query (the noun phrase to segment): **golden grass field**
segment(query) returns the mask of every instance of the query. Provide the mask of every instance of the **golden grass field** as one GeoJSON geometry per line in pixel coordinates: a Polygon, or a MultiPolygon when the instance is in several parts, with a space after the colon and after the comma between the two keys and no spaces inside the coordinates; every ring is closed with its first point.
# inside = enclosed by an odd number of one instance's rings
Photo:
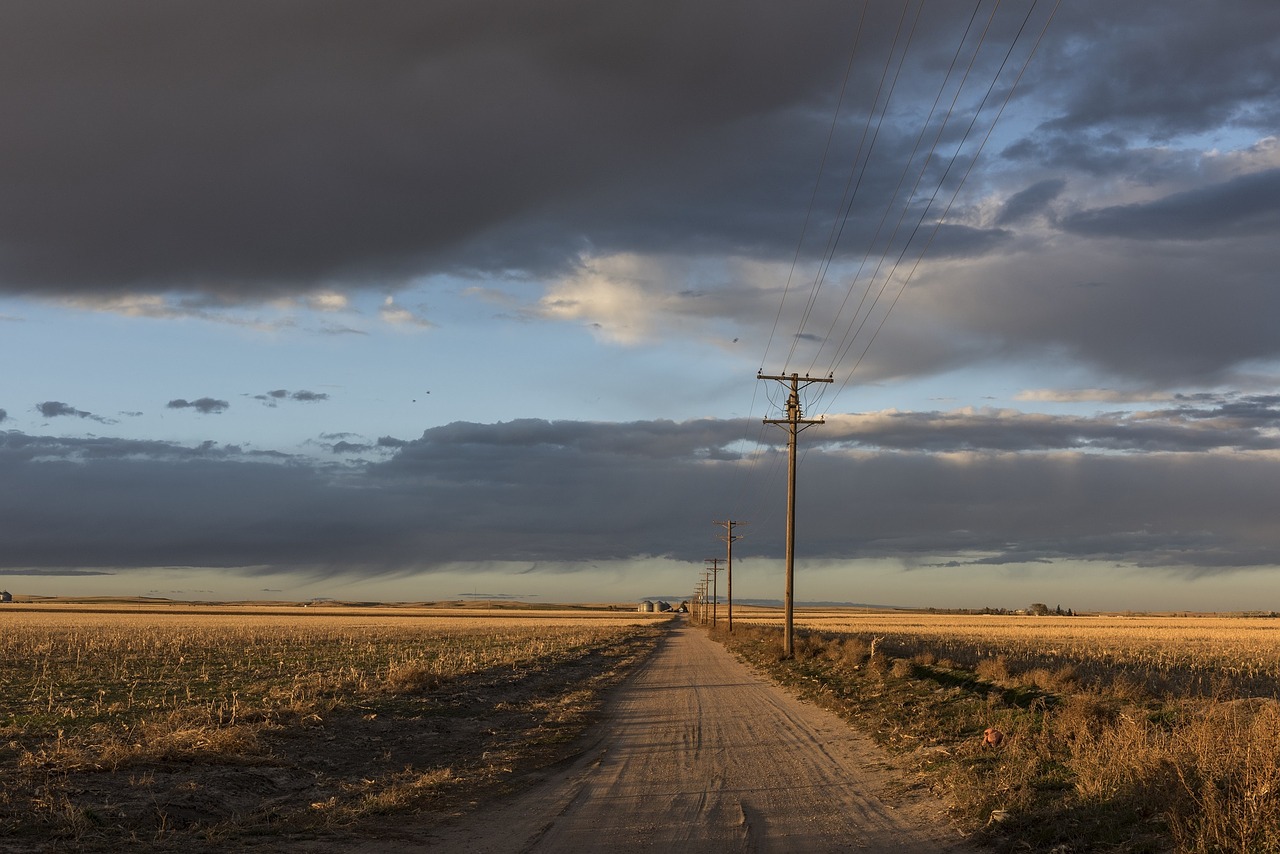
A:
{"type": "Polygon", "coordinates": [[[1085,852],[1280,852],[1280,623],[1270,616],[1099,615],[1030,617],[797,608],[795,659],[780,659],[781,613],[775,609],[735,608],[733,636],[721,611],[717,636],[783,682],[872,732],[949,805],[961,826],[999,851],[1085,852]],[[983,741],[989,726],[1003,735],[997,746],[983,741]]]}
{"type": "MultiPolygon", "coordinates": [[[[50,600],[0,605],[0,848],[68,850],[273,848],[397,833],[407,815],[420,822],[472,808],[561,757],[598,711],[603,694],[651,650],[669,617],[606,604],[552,607],[514,603],[316,604],[50,600]]],[[[1264,617],[1122,615],[1025,617],[798,608],[796,657],[780,660],[778,609],[735,606],[732,637],[721,605],[715,636],[783,682],[877,736],[908,775],[946,800],[960,825],[999,851],[1280,852],[1280,620],[1264,617]],[[997,750],[981,746],[987,726],[1006,735],[997,750]]]]}
{"type": "Polygon", "coordinates": [[[502,785],[521,770],[553,759],[590,719],[605,689],[652,646],[662,616],[600,605],[553,609],[454,603],[397,607],[181,604],[46,601],[2,606],[0,614],[0,842],[51,839],[82,851],[128,845],[242,845],[246,834],[340,834],[391,813],[451,804],[502,785]]]}
{"type": "MultiPolygon", "coordinates": [[[[797,627],[814,631],[849,633],[897,650],[895,654],[908,657],[924,652],[971,667],[984,660],[1001,660],[1022,670],[1075,668],[1076,678],[1109,686],[1120,678],[1140,680],[1145,688],[1178,696],[1270,696],[1280,691],[1280,619],[1259,616],[1187,615],[1129,615],[1049,616],[945,614],[844,609],[797,609],[794,620],[797,627]]],[[[775,609],[735,608],[735,623],[781,626],[783,615],[775,609]]]]}

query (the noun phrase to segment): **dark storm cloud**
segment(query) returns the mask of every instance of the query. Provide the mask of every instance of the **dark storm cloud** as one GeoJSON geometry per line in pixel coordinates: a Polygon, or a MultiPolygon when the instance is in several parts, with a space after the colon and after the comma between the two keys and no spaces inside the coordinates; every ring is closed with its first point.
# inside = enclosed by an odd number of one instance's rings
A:
{"type": "Polygon", "coordinates": [[[1236,0],[1212,6],[1190,0],[1166,3],[1074,3],[1061,5],[1055,26],[1069,37],[1055,40],[1046,52],[1036,84],[1055,91],[1062,104],[1062,114],[1049,124],[1056,129],[1120,128],[1163,137],[1233,125],[1272,134],[1277,126],[1276,94],[1280,89],[1280,7],[1268,0],[1236,0]]]}
{"type": "Polygon", "coordinates": [[[0,409],[0,423],[3,423],[8,417],[7,413],[4,409],[0,409]]]}
{"type": "Polygon", "coordinates": [[[1006,225],[1018,222],[1040,213],[1055,199],[1060,195],[1065,187],[1065,181],[1057,178],[1040,181],[1025,189],[1014,194],[1007,199],[996,221],[997,225],[1006,225]]]}
{"type": "Polygon", "coordinates": [[[206,397],[191,401],[183,399],[170,400],[165,406],[170,409],[193,409],[204,414],[218,414],[226,410],[230,405],[228,401],[206,397]]]}
{"type": "Polygon", "coordinates": [[[1173,194],[1154,202],[1118,206],[1074,213],[1060,222],[1065,230],[1083,235],[1168,240],[1199,240],[1255,234],[1272,236],[1280,230],[1280,169],[1235,178],[1220,184],[1173,194]]]}
{"type": "MultiPolygon", "coordinates": [[[[386,572],[472,561],[584,562],[655,554],[700,561],[712,540],[711,521],[726,514],[758,523],[741,555],[779,557],[784,546],[785,434],[751,421],[636,422],[620,424],[523,420],[496,424],[457,423],[426,431],[379,464],[320,463],[301,459],[269,461],[227,446],[0,435],[0,535],[6,544],[0,567],[109,569],[134,566],[294,567],[323,572],[386,572]],[[729,450],[758,437],[768,443],[757,460],[729,450]]],[[[1193,571],[1280,563],[1280,536],[1270,516],[1280,497],[1280,458],[1261,448],[1277,422],[1275,411],[1244,417],[1234,445],[1201,441],[1196,424],[1215,417],[1212,402],[1201,411],[1178,407],[1129,419],[1117,415],[1036,425],[1030,416],[921,413],[851,425],[836,419],[807,433],[802,469],[807,558],[894,557],[920,562],[1100,560],[1135,566],[1174,566],[1193,571]],[[910,444],[890,436],[949,433],[950,441],[910,444]],[[1150,420],[1164,428],[1135,438],[1150,420]],[[1235,453],[1194,453],[1208,446],[1235,453]]],[[[1242,401],[1248,409],[1274,407],[1274,401],[1242,401]]]]}
{"type": "MultiPolygon", "coordinates": [[[[864,365],[887,377],[950,369],[993,356],[1067,355],[1115,375],[1216,381],[1238,364],[1277,355],[1273,290],[1276,178],[1273,161],[1216,170],[1196,144],[1161,144],[1180,132],[1215,132],[1237,145],[1280,128],[1280,6],[1268,0],[1109,3],[1087,0],[1060,5],[957,205],[949,201],[1049,12],[1041,3],[976,125],[969,123],[1030,4],[1001,4],[952,116],[948,93],[922,128],[970,18],[954,4],[873,3],[859,35],[857,7],[831,0],[779,4],[701,3],[589,4],[568,0],[532,5],[506,0],[445,4],[331,2],[320,9],[292,0],[203,5],[142,3],[24,2],[6,4],[0,28],[0,114],[17,117],[0,138],[0,289],[64,296],[186,290],[192,305],[218,306],[295,291],[366,285],[384,288],[432,272],[477,272],[530,280],[571,271],[584,254],[651,253],[789,260],[815,261],[837,233],[836,260],[857,264],[879,236],[886,258],[928,246],[928,260],[986,261],[981,287],[957,287],[911,329],[944,323],[955,334],[896,348],[887,334],[864,365]],[[1029,269],[1045,287],[1100,283],[1091,305],[1065,312],[1059,300],[1003,300],[1029,269]],[[1194,258],[1115,256],[1114,236],[1196,242],[1194,258]],[[911,41],[899,75],[893,35],[906,8],[911,41]],[[1063,236],[1079,241],[1054,258],[1019,254],[1063,236]],[[1103,199],[1090,193],[1113,182],[1150,188],[1140,195],[1103,199]],[[855,37],[858,41],[839,122],[831,119],[855,37]],[[878,87],[885,67],[894,69],[893,86],[878,87]],[[992,202],[984,218],[973,196],[992,202]],[[1202,284],[1215,282],[1212,306],[1202,284]],[[1209,335],[1192,334],[1208,317],[1209,335]]],[[[739,323],[772,324],[778,303],[748,298],[715,301],[739,323]]]]}
{"type": "MultiPolygon", "coordinates": [[[[417,274],[425,263],[536,266],[560,263],[580,248],[591,205],[619,188],[660,177],[660,165],[715,140],[702,154],[722,154],[737,123],[794,105],[830,98],[837,85],[857,11],[829,0],[746,8],[726,2],[597,5],[565,0],[533,6],[507,0],[429,4],[331,2],[320,8],[293,0],[269,0],[202,7],[136,2],[112,4],[19,2],[6,6],[0,40],[0,112],[13,117],[0,147],[0,279],[8,289],[54,292],[189,289],[243,295],[417,274]],[[493,260],[469,253],[468,244],[511,225],[527,238],[512,257],[493,260]]],[[[771,141],[742,136],[735,145],[761,153],[771,141]]],[[[666,215],[690,199],[666,199],[660,209],[666,215]]]]}

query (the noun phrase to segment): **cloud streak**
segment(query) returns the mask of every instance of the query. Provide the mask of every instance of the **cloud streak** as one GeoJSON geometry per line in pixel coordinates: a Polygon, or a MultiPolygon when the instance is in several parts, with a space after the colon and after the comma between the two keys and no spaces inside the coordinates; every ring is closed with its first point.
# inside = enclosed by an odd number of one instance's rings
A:
{"type": "Polygon", "coordinates": [[[230,405],[228,401],[208,397],[204,397],[191,401],[180,399],[170,400],[165,406],[170,409],[193,409],[202,414],[217,414],[226,410],[230,405]]]}

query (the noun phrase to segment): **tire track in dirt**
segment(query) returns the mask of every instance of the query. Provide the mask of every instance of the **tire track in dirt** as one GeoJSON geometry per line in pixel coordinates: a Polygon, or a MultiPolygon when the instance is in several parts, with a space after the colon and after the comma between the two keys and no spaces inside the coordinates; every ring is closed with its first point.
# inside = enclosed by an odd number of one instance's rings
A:
{"type": "Polygon", "coordinates": [[[678,622],[651,657],[611,698],[604,723],[595,730],[582,758],[559,774],[506,803],[494,804],[450,827],[435,827],[416,847],[476,854],[517,854],[660,850],[691,843],[716,852],[823,852],[852,851],[960,854],[971,850],[952,828],[940,804],[927,796],[888,801],[878,794],[897,779],[880,748],[830,713],[801,702],[755,674],[701,632],[678,622]]]}

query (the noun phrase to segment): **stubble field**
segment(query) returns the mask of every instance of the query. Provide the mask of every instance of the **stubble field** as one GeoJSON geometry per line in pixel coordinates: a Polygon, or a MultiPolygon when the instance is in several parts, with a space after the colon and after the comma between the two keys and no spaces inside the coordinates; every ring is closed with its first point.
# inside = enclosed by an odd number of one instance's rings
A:
{"type": "MultiPolygon", "coordinates": [[[[592,607],[568,609],[203,606],[39,603],[0,608],[0,850],[21,851],[145,848],[315,850],[368,837],[394,839],[410,815],[417,835],[435,821],[471,810],[563,758],[600,707],[601,696],[653,648],[665,617],[592,607]]],[[[737,607],[731,636],[722,609],[714,636],[778,680],[872,733],[892,752],[907,786],[928,787],[946,802],[960,827],[1000,851],[1278,851],[1280,842],[1280,621],[1267,617],[1095,616],[1027,617],[798,609],[795,658],[780,659],[780,611],[737,607]],[[999,746],[982,744],[988,726],[1002,732],[999,746]]]]}
{"type": "Polygon", "coordinates": [[[162,848],[274,847],[359,834],[397,814],[432,812],[444,817],[513,784],[520,776],[559,758],[599,707],[600,696],[653,646],[660,616],[584,607],[562,610],[236,606],[232,607],[38,603],[3,606],[0,640],[0,848],[7,850],[106,850],[124,844],[162,848]]]}
{"type": "Polygon", "coordinates": [[[948,802],[959,825],[1001,851],[1266,852],[1280,850],[1280,624],[1273,616],[1013,616],[798,609],[794,660],[779,659],[781,614],[773,609],[735,609],[735,631],[729,636],[722,612],[717,636],[803,694],[871,730],[917,778],[948,802]],[[988,727],[1000,732],[998,745],[983,740],[988,727]]]}

